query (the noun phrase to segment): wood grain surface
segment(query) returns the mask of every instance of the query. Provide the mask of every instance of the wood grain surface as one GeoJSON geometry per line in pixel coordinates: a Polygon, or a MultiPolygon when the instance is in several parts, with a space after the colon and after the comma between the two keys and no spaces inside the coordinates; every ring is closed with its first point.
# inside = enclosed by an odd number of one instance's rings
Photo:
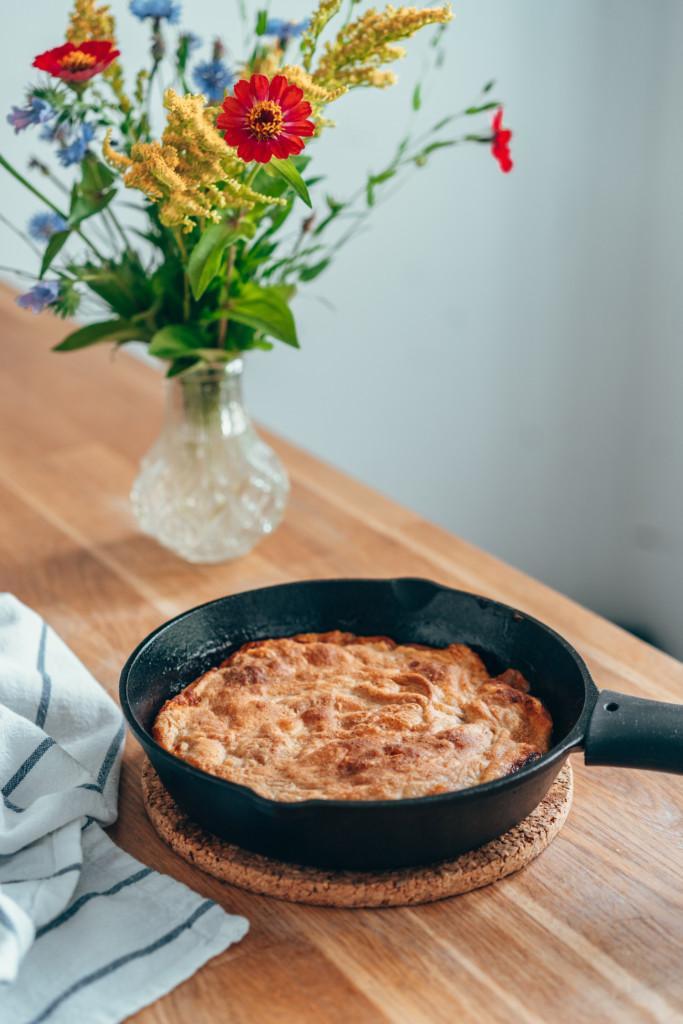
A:
{"type": "MultiPolygon", "coordinates": [[[[376,910],[344,910],[290,905],[229,887],[191,868],[160,841],[144,813],[140,788],[141,750],[127,739],[115,841],[146,864],[169,873],[251,920],[249,936],[133,1019],[140,1024],[200,1024],[421,1022],[683,1022],[683,778],[640,772],[586,767],[576,755],[574,804],[567,824],[546,853],[523,872],[488,888],[429,906],[376,910]]],[[[558,594],[283,441],[269,438],[287,463],[294,487],[284,525],[247,558],[219,567],[188,566],[137,532],[126,498],[140,457],[158,432],[162,387],[157,374],[122,353],[113,358],[107,347],[66,356],[48,352],[64,329],[49,316],[35,317],[16,309],[8,292],[0,294],[0,584],[43,615],[113,695],[125,656],[150,629],[183,609],[227,593],[293,579],[353,575],[378,576],[419,575],[504,600],[548,622],[577,646],[601,686],[656,699],[683,701],[683,666],[558,594]]]]}

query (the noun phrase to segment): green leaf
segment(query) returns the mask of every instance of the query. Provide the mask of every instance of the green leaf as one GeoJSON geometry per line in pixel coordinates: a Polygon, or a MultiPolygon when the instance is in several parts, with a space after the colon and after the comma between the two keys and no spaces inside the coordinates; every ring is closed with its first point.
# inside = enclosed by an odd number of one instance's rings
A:
{"type": "Polygon", "coordinates": [[[280,295],[283,300],[288,303],[292,300],[295,295],[297,290],[296,285],[283,283],[277,283],[279,284],[269,286],[273,291],[280,295]]]}
{"type": "Polygon", "coordinates": [[[397,170],[390,168],[379,174],[371,176],[371,180],[374,185],[380,184],[388,180],[395,176],[397,170]]]}
{"type": "Polygon", "coordinates": [[[257,36],[262,36],[265,34],[268,18],[268,10],[258,10],[255,32],[257,36]]]}
{"type": "Polygon", "coordinates": [[[102,341],[114,341],[121,342],[141,339],[143,333],[138,325],[122,319],[117,319],[88,325],[77,330],[68,335],[63,341],[54,347],[54,351],[74,351],[102,341]]]}
{"type": "Polygon", "coordinates": [[[180,374],[194,366],[201,360],[196,357],[182,357],[177,359],[173,360],[166,373],[166,378],[171,378],[180,374]]]}
{"type": "Polygon", "coordinates": [[[469,107],[465,111],[465,115],[476,115],[496,108],[500,105],[498,101],[491,101],[486,103],[469,107]]]}
{"type": "Polygon", "coordinates": [[[41,264],[40,273],[39,275],[42,279],[52,263],[63,247],[70,236],[70,230],[65,230],[56,232],[51,236],[46,247],[41,264]]]}
{"type": "Polygon", "coordinates": [[[417,112],[421,107],[422,102],[421,97],[421,85],[418,83],[415,87],[412,96],[412,109],[417,112]]]}
{"type": "Polygon", "coordinates": [[[304,153],[302,154],[294,155],[290,158],[291,162],[299,172],[303,175],[303,173],[311,163],[312,157],[304,153]]]}
{"type": "MultiPolygon", "coordinates": [[[[125,252],[118,261],[107,261],[99,265],[88,263],[80,265],[70,263],[69,270],[92,291],[105,301],[121,319],[130,319],[141,310],[148,309],[156,299],[153,285],[154,275],[150,278],[136,253],[125,252]]],[[[170,266],[164,262],[163,267],[170,266]]]]}
{"type": "Polygon", "coordinates": [[[487,93],[493,88],[495,84],[495,80],[489,80],[484,86],[482,90],[482,93],[487,93]]]}
{"type": "Polygon", "coordinates": [[[302,269],[299,275],[299,279],[304,282],[313,280],[329,266],[331,260],[327,258],[312,266],[302,269]]]}
{"type": "Polygon", "coordinates": [[[394,177],[396,173],[396,169],[388,169],[377,175],[370,175],[366,185],[366,195],[368,206],[374,206],[375,200],[375,186],[387,181],[394,177]]]}
{"type": "Polygon", "coordinates": [[[73,228],[89,217],[101,211],[109,204],[116,194],[116,188],[112,186],[116,178],[106,165],[97,159],[94,154],[90,153],[83,159],[81,180],[74,185],[72,192],[69,222],[73,228]]]}
{"type": "Polygon", "coordinates": [[[443,118],[435,124],[434,124],[430,130],[432,133],[440,130],[453,121],[457,119],[458,115],[454,114],[455,115],[449,115],[443,118]]]}
{"type": "Polygon", "coordinates": [[[438,150],[452,147],[458,144],[458,140],[440,140],[429,144],[418,154],[412,159],[416,166],[421,167],[425,165],[430,154],[438,150]]]}
{"type": "Polygon", "coordinates": [[[307,187],[299,171],[294,164],[291,159],[284,160],[276,158],[272,158],[270,162],[264,166],[271,168],[274,171],[288,183],[307,206],[311,208],[312,204],[307,187]]]}
{"type": "Polygon", "coordinates": [[[315,228],[313,232],[313,236],[319,236],[325,229],[346,207],[348,203],[338,202],[332,196],[328,195],[326,198],[327,205],[330,212],[315,228]]]}
{"type": "Polygon", "coordinates": [[[255,227],[250,221],[244,221],[237,228],[228,221],[210,225],[205,229],[193,250],[188,265],[188,276],[194,299],[199,300],[220,270],[223,255],[227,247],[241,238],[251,238],[255,233],[255,227]]]}
{"type": "Polygon", "coordinates": [[[295,324],[291,311],[281,291],[276,287],[260,287],[252,283],[248,283],[243,286],[240,295],[230,300],[228,308],[228,318],[257,329],[294,347],[299,347],[295,324]]]}
{"type": "Polygon", "coordinates": [[[155,333],[148,348],[149,354],[159,358],[174,360],[194,354],[205,345],[207,338],[200,327],[183,324],[165,326],[155,333]]]}
{"type": "Polygon", "coordinates": [[[82,164],[82,180],[81,185],[84,191],[90,193],[100,192],[112,186],[116,179],[116,175],[105,163],[100,160],[92,153],[88,153],[85,157],[82,164]]]}

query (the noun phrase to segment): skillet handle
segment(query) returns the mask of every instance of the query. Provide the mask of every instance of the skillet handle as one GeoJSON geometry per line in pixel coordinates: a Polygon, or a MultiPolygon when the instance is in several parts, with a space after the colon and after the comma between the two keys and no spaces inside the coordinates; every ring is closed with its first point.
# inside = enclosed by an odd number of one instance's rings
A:
{"type": "Polygon", "coordinates": [[[585,760],[587,765],[606,765],[646,769],[683,774],[683,705],[652,701],[605,690],[599,693],[585,736],[585,760]]]}

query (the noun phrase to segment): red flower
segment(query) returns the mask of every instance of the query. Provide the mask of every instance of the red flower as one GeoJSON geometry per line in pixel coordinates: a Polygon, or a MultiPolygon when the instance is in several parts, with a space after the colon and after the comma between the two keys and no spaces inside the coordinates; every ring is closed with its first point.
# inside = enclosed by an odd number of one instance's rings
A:
{"type": "Polygon", "coordinates": [[[263,75],[252,75],[249,81],[241,80],[234,86],[234,97],[229,96],[224,99],[221,112],[216,122],[217,128],[225,130],[224,138],[228,145],[237,147],[238,156],[245,161],[269,162],[272,157],[283,159],[301,152],[304,146],[303,136],[312,136],[316,126],[307,118],[311,113],[311,105],[303,99],[303,91],[297,86],[289,83],[285,76],[277,75],[270,81],[263,75]]]}
{"type": "Polygon", "coordinates": [[[83,82],[106,69],[121,53],[114,48],[112,42],[107,40],[94,40],[83,42],[77,46],[69,42],[38,55],[32,65],[68,82],[83,82]]]}
{"type": "Polygon", "coordinates": [[[491,151],[493,156],[497,161],[503,173],[507,173],[511,171],[514,165],[510,153],[510,148],[509,143],[513,133],[508,129],[503,128],[502,122],[503,118],[503,109],[499,108],[494,115],[492,122],[493,135],[491,151]]]}

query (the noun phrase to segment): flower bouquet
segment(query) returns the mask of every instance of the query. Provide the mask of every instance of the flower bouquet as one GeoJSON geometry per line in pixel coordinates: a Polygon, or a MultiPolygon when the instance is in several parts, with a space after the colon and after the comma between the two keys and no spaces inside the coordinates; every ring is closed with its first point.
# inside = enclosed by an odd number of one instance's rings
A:
{"type": "MultiPolygon", "coordinates": [[[[290,303],[298,288],[319,277],[370,214],[386,184],[423,165],[436,153],[467,141],[489,146],[504,173],[510,170],[509,134],[488,83],[477,102],[419,132],[407,131],[386,163],[346,196],[330,195],[310,168],[313,154],[333,125],[329,113],[351,89],[383,90],[396,80],[391,65],[405,54],[399,42],[430,26],[436,66],[443,60],[442,34],[452,16],[450,7],[367,9],[355,16],[363,0],[321,0],[307,21],[293,24],[260,11],[251,22],[243,2],[239,4],[247,43],[240,58],[215,39],[208,59],[199,56],[200,41],[179,27],[180,5],[170,0],[131,0],[130,13],[150,27],[149,63],[130,80],[125,77],[110,8],[90,0],[75,0],[64,42],[36,57],[33,64],[43,75],[7,117],[17,133],[36,125],[62,167],[76,171],[69,184],[42,159],[32,158],[29,166],[49,183],[40,188],[0,155],[0,163],[43,204],[28,225],[31,244],[38,243],[39,266],[32,287],[17,299],[20,307],[86,319],[55,347],[63,353],[103,342],[143,342],[150,355],[166,362],[169,381],[166,424],[158,441],[144,461],[131,498],[141,527],[172,549],[194,561],[217,561],[244,553],[280,520],[288,492],[286,475],[274,452],[257,436],[241,401],[242,353],[279,344],[300,345],[290,303]],[[490,127],[453,133],[457,120],[493,116],[490,127]],[[160,138],[154,138],[154,98],[162,95],[165,121],[160,138]]],[[[412,94],[413,112],[421,110],[420,83],[412,94]]]]}

